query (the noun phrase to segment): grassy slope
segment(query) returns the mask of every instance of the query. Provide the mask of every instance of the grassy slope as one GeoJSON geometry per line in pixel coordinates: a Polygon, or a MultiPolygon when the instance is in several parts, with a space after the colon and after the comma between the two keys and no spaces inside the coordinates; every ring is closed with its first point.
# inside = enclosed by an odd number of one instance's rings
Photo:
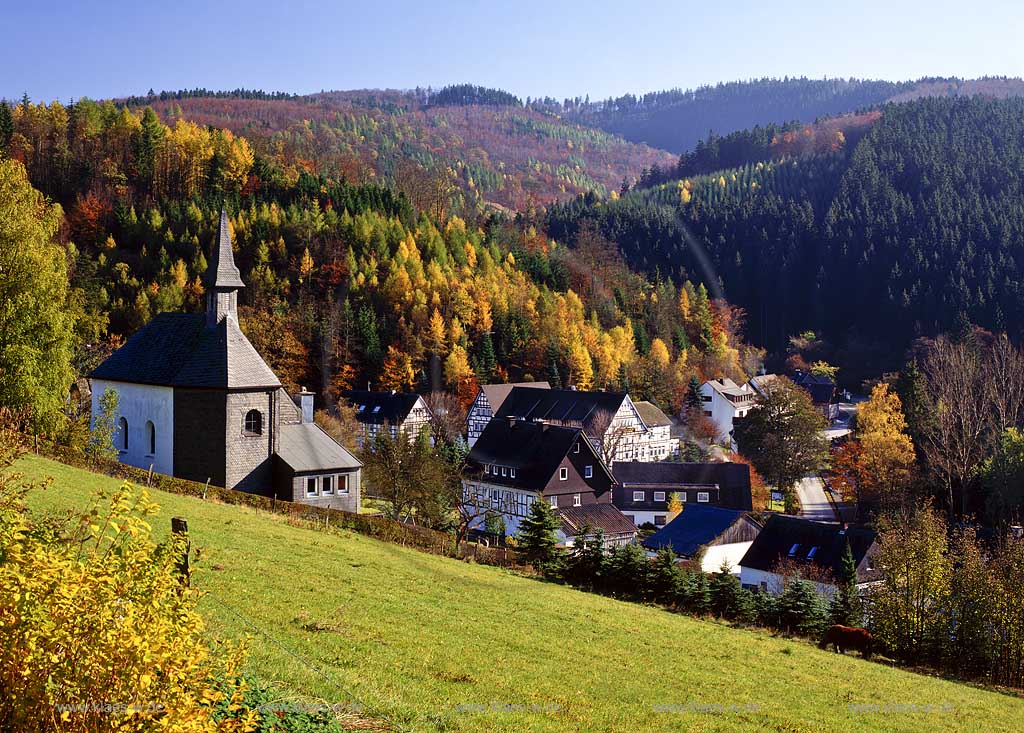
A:
{"type": "MultiPolygon", "coordinates": [[[[423,554],[356,535],[316,533],[252,511],[155,492],[164,510],[154,523],[159,535],[167,534],[171,515],[187,516],[194,546],[201,550],[194,583],[208,593],[200,605],[214,630],[234,637],[251,630],[224,603],[325,671],[338,685],[316,675],[264,636],[257,635],[251,647],[250,666],[262,679],[282,681],[291,690],[337,702],[351,700],[341,688],[349,689],[373,714],[386,716],[407,730],[522,731],[764,730],[791,731],[1014,730],[1024,714],[1024,700],[820,651],[809,645],[591,595],[488,568],[423,554]],[[849,712],[848,704],[943,706],[943,712],[849,712]],[[654,706],[689,705],[741,706],[730,712],[654,712],[654,706]],[[501,706],[559,707],[553,714],[501,706]]],[[[93,489],[114,486],[115,481],[28,455],[18,467],[31,476],[55,476],[54,487],[31,498],[33,510],[84,507],[93,489]]]]}

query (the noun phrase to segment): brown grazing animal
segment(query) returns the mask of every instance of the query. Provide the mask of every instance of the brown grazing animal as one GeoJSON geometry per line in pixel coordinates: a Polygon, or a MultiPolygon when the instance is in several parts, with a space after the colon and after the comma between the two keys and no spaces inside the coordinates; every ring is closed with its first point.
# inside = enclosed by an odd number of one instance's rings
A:
{"type": "Polygon", "coordinates": [[[826,632],[819,646],[823,649],[831,647],[838,653],[844,653],[848,649],[858,650],[866,659],[872,656],[874,640],[871,634],[866,629],[833,624],[826,632]]]}

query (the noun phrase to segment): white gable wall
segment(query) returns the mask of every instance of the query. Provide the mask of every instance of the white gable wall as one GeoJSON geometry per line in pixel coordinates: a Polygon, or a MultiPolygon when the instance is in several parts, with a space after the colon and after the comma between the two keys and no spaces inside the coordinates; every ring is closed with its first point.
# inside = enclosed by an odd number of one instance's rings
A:
{"type": "Polygon", "coordinates": [[[169,387],[105,381],[96,379],[92,381],[92,420],[98,414],[100,397],[108,389],[113,389],[118,393],[119,401],[118,418],[123,417],[128,421],[128,449],[124,450],[123,437],[118,429],[119,419],[115,419],[114,445],[117,449],[120,462],[148,470],[152,464],[154,472],[173,476],[173,389],[169,387]],[[152,422],[155,430],[156,444],[156,453],[150,453],[150,441],[147,432],[147,422],[152,422]]]}
{"type": "Polygon", "coordinates": [[[706,573],[718,573],[721,569],[723,562],[729,562],[730,574],[741,576],[741,571],[739,563],[752,544],[752,540],[743,542],[731,543],[717,545],[711,545],[706,548],[702,563],[702,570],[706,573]]]}

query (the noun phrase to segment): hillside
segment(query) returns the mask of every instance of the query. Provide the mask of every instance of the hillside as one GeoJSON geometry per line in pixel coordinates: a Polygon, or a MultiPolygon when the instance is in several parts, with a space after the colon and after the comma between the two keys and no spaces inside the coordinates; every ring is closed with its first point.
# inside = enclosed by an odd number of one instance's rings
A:
{"type": "MultiPolygon", "coordinates": [[[[318,533],[243,509],[154,492],[163,511],[151,520],[162,536],[169,532],[170,516],[186,516],[197,555],[193,582],[206,593],[199,607],[215,633],[232,637],[253,634],[248,670],[264,680],[280,682],[282,700],[318,698],[332,703],[359,702],[368,716],[390,720],[395,730],[444,731],[658,731],[675,730],[926,731],[1013,730],[1024,713],[1024,700],[823,651],[807,643],[701,621],[540,582],[504,571],[419,553],[357,535],[318,533]]],[[[113,480],[27,455],[17,467],[33,476],[55,476],[54,487],[29,498],[34,511],[58,511],[84,507],[92,490],[115,487],[113,480]]]]}
{"type": "MultiPolygon", "coordinates": [[[[202,282],[224,205],[228,207],[235,259],[247,288],[240,295],[240,326],[289,390],[307,386],[318,393],[318,405],[333,404],[342,390],[370,382],[377,389],[448,391],[467,403],[475,396],[477,382],[543,379],[584,389],[614,386],[630,380],[635,394],[675,411],[696,369],[740,376],[751,369],[739,330],[705,309],[688,323],[678,309],[664,307],[652,281],[631,271],[613,251],[597,246],[584,256],[546,238],[536,215],[513,221],[462,206],[437,188],[418,208],[404,190],[305,172],[276,153],[266,158],[243,136],[181,120],[168,127],[148,108],[139,113],[82,100],[73,106],[20,104],[12,110],[13,132],[0,148],[25,167],[29,181],[67,212],[60,243],[67,250],[78,345],[74,367],[85,376],[115,346],[160,313],[200,310],[205,296],[202,282]],[[710,337],[692,347],[687,335],[701,331],[710,337]],[[658,338],[667,346],[649,357],[649,346],[658,338]]],[[[215,98],[199,102],[249,103],[249,99],[215,98]]],[[[260,104],[300,105],[293,100],[254,101],[260,104]]]]}
{"type": "Polygon", "coordinates": [[[858,144],[823,153],[762,161],[633,192],[614,203],[582,200],[552,208],[548,219],[553,237],[568,238],[583,219],[596,220],[601,231],[619,244],[628,261],[649,272],[720,283],[727,299],[747,310],[750,336],[773,351],[783,349],[789,336],[810,328],[832,341],[837,362],[856,365],[859,375],[900,367],[903,352],[914,337],[951,330],[962,313],[979,325],[1021,337],[1021,269],[1024,265],[1024,210],[1020,207],[1024,99],[928,98],[887,108],[858,144]]]}
{"type": "Polygon", "coordinates": [[[618,189],[623,179],[637,177],[646,166],[670,163],[673,157],[663,151],[625,141],[615,135],[573,123],[515,104],[462,104],[458,102],[477,98],[370,90],[343,92],[330,92],[288,100],[211,97],[188,97],[180,99],[145,99],[168,125],[182,119],[226,129],[250,139],[257,151],[287,166],[331,177],[346,176],[350,183],[402,179],[402,161],[411,161],[430,170],[449,170],[469,202],[491,203],[516,210],[593,190],[604,194],[618,189]]]}
{"type": "Polygon", "coordinates": [[[680,153],[694,149],[699,141],[707,139],[709,131],[722,135],[760,125],[796,122],[811,123],[820,118],[850,113],[890,101],[906,101],[927,96],[967,96],[978,94],[999,98],[1024,94],[1024,82],[1018,79],[924,79],[914,82],[892,82],[875,80],[786,78],[729,82],[685,91],[678,89],[641,95],[629,95],[597,102],[559,106],[567,119],[611,132],[629,140],[680,153]]]}

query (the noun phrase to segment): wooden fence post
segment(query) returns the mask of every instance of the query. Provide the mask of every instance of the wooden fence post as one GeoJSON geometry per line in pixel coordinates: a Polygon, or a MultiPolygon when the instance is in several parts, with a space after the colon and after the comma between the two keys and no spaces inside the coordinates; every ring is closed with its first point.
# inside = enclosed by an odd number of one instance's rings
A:
{"type": "Polygon", "coordinates": [[[147,478],[147,487],[148,489],[151,485],[152,478],[153,472],[154,465],[151,463],[149,467],[147,478]]]}
{"type": "Polygon", "coordinates": [[[171,521],[172,531],[172,535],[181,536],[184,540],[184,548],[183,553],[177,563],[177,568],[182,577],[183,584],[187,587],[190,585],[190,563],[189,559],[190,551],[190,541],[188,534],[187,519],[179,517],[173,517],[171,521]]]}
{"type": "Polygon", "coordinates": [[[206,500],[211,478],[208,477],[203,490],[202,499],[206,500]]]}

